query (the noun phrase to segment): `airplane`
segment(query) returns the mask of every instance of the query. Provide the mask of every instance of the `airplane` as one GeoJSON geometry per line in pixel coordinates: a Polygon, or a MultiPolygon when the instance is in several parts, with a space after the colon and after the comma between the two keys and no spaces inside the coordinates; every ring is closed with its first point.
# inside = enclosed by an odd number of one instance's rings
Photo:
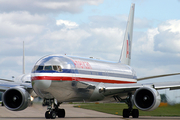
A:
{"type": "Polygon", "coordinates": [[[99,101],[109,99],[114,99],[120,101],[124,101],[128,105],[128,109],[123,109],[123,117],[128,119],[130,115],[134,118],[139,118],[139,110],[148,111],[156,109],[159,105],[161,100],[160,95],[157,90],[169,88],[171,90],[176,89],[180,89],[180,81],[162,82],[152,83],[151,81],[144,83],[138,83],[138,81],[148,79],[159,77],[169,76],[174,75],[179,75],[180,73],[169,74],[163,75],[153,76],[142,78],[137,78],[135,70],[130,66],[131,58],[132,39],[133,33],[134,13],[135,6],[134,2],[131,6],[124,38],[122,50],[120,58],[118,62],[115,62],[97,59],[80,57],[56,54],[44,56],[37,61],[34,66],[31,73],[31,83],[23,83],[12,86],[8,84],[4,86],[0,83],[0,90],[4,92],[3,95],[3,101],[6,108],[13,111],[17,111],[26,109],[30,100],[30,96],[34,92],[43,99],[43,105],[48,107],[45,113],[45,119],[55,119],[57,115],[60,119],[65,117],[65,110],[58,107],[64,102],[99,101]],[[134,104],[138,109],[132,109],[134,104]]]}

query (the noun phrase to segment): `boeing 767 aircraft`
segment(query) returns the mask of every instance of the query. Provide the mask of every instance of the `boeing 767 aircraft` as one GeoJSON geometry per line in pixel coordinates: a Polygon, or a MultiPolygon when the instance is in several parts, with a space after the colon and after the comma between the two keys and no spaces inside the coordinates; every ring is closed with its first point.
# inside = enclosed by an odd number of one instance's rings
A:
{"type": "Polygon", "coordinates": [[[165,82],[157,83],[152,83],[152,82],[140,84],[136,81],[151,78],[166,76],[179,74],[180,73],[173,74],[169,74],[160,76],[156,76],[137,79],[136,73],[130,65],[131,59],[131,51],[133,31],[134,11],[135,6],[133,3],[131,6],[128,20],[121,54],[119,62],[115,62],[100,60],[89,58],[77,57],[73,56],[61,55],[56,54],[43,57],[37,61],[33,69],[31,75],[31,83],[27,83],[8,85],[4,85],[0,84],[0,89],[4,92],[3,97],[3,101],[5,106],[10,110],[16,111],[23,110],[28,107],[28,104],[30,100],[30,97],[34,91],[37,95],[43,99],[43,105],[47,106],[47,110],[45,113],[45,118],[50,119],[50,118],[55,120],[56,116],[61,117],[65,117],[65,110],[58,107],[64,102],[89,101],[98,101],[113,98],[120,101],[125,101],[129,108],[123,110],[123,117],[127,119],[130,115],[134,118],[139,118],[139,110],[148,111],[156,109],[159,105],[161,100],[160,96],[157,90],[160,89],[170,88],[171,89],[180,89],[180,81],[165,82]],[[132,109],[134,104],[138,109],[132,109]]]}

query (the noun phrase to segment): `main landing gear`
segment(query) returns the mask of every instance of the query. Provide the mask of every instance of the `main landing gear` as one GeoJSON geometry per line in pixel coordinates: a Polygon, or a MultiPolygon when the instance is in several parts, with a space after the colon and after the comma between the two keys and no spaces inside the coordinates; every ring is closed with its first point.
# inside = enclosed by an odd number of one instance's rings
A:
{"type": "Polygon", "coordinates": [[[118,96],[114,96],[115,100],[122,101],[123,101],[128,105],[128,109],[123,109],[123,118],[129,118],[129,116],[132,116],[134,118],[138,118],[139,116],[139,110],[137,109],[133,109],[132,95],[133,94],[129,93],[127,98],[126,99],[122,99],[118,96]]]}
{"type": "Polygon", "coordinates": [[[61,103],[57,103],[57,101],[55,104],[55,99],[44,99],[43,104],[43,106],[47,106],[48,111],[45,112],[45,118],[48,119],[55,119],[57,115],[59,118],[64,118],[65,116],[65,110],[64,109],[60,109],[58,108],[61,103]]]}

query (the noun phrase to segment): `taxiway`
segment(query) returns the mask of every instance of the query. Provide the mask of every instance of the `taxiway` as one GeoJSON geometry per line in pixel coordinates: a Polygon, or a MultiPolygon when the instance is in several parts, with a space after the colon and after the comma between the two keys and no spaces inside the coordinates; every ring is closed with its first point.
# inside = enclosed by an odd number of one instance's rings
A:
{"type": "MultiPolygon", "coordinates": [[[[73,104],[63,104],[60,106],[66,110],[66,117],[64,118],[57,118],[55,119],[68,120],[85,120],[83,119],[90,120],[110,120],[108,119],[115,120],[131,120],[134,118],[130,118],[126,119],[122,118],[122,116],[113,115],[99,112],[94,111],[90,110],[88,110],[80,108],[75,108],[74,109],[73,104]]],[[[3,106],[0,106],[0,120],[17,120],[15,119],[22,120],[45,120],[44,113],[45,115],[46,107],[41,107],[43,106],[39,103],[40,104],[35,103],[37,104],[33,104],[33,106],[26,109],[22,111],[11,111],[7,109],[3,106]]],[[[180,117],[154,117],[144,116],[140,116],[139,119],[142,120],[150,120],[154,119],[159,120],[170,120],[168,119],[179,120],[180,118],[180,117]]]]}

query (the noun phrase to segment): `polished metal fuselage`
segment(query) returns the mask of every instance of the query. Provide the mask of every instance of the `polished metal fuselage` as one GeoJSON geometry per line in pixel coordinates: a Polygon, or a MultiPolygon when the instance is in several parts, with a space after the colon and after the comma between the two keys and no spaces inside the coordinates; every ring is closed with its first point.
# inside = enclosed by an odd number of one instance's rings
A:
{"type": "MultiPolygon", "coordinates": [[[[38,95],[39,96],[43,98],[54,98],[59,102],[83,101],[95,101],[102,100],[110,95],[103,92],[103,87],[107,84],[127,84],[136,83],[136,74],[135,72],[130,66],[119,63],[112,62],[100,60],[89,58],[85,58],[62,55],[50,55],[42,58],[36,63],[34,68],[32,71],[32,77],[31,75],[33,89],[38,95]],[[61,68],[61,70],[56,70],[57,66],[61,68]]],[[[119,95],[124,96],[123,91],[119,93],[119,95]]]]}

